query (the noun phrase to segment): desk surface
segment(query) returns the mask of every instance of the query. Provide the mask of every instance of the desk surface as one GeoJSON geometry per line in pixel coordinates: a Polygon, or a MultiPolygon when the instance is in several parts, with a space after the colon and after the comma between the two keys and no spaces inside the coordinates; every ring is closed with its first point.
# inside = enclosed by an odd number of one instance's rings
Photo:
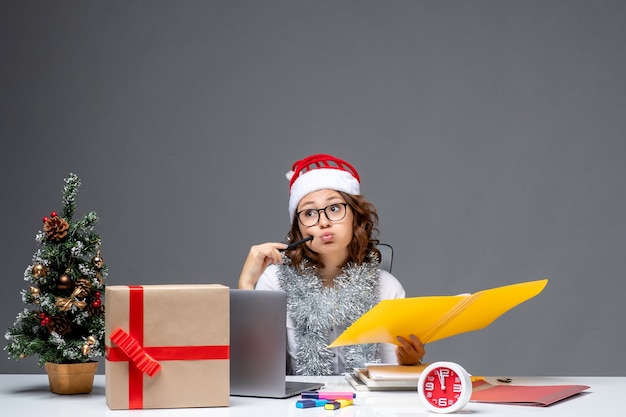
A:
{"type": "MultiPolygon", "coordinates": [[[[96,375],[92,394],[69,396],[50,393],[46,375],[0,375],[0,409],[3,416],[62,416],[83,415],[91,417],[108,416],[122,417],[127,416],[161,416],[270,417],[290,416],[301,417],[317,416],[326,417],[362,417],[383,416],[388,417],[433,416],[421,405],[415,392],[409,391],[387,392],[358,392],[355,405],[334,411],[326,411],[321,408],[299,409],[294,406],[298,397],[283,400],[231,397],[230,407],[165,410],[109,410],[105,402],[104,375],[96,375]]],[[[548,407],[518,406],[470,403],[456,415],[487,416],[491,417],[506,416],[540,416],[591,417],[595,415],[612,416],[622,415],[624,411],[620,401],[626,391],[626,377],[513,377],[513,384],[528,385],[547,385],[574,384],[589,385],[590,389],[576,396],[548,407]]],[[[339,391],[352,390],[343,377],[318,377],[327,384],[324,390],[339,391]]],[[[497,383],[495,379],[487,378],[488,382],[497,383]]]]}

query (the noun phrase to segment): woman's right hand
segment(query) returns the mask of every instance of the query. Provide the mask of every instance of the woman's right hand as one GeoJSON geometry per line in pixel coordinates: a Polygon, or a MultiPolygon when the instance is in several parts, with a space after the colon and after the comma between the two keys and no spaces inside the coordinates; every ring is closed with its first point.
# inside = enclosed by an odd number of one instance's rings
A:
{"type": "Polygon", "coordinates": [[[254,289],[258,280],[261,275],[270,264],[278,264],[282,263],[282,255],[281,250],[285,249],[287,245],[283,243],[273,242],[270,242],[252,246],[245,261],[240,275],[238,287],[241,289],[254,289]]]}

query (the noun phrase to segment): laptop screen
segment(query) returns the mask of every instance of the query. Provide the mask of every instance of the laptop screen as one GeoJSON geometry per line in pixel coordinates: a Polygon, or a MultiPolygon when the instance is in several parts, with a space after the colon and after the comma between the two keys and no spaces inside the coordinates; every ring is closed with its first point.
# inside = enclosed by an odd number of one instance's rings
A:
{"type": "Polygon", "coordinates": [[[294,392],[286,392],[287,337],[286,332],[286,293],[279,291],[245,290],[230,289],[230,336],[231,350],[230,361],[231,395],[280,398],[295,395],[302,391],[320,388],[322,384],[301,383],[296,386],[294,392]]]}

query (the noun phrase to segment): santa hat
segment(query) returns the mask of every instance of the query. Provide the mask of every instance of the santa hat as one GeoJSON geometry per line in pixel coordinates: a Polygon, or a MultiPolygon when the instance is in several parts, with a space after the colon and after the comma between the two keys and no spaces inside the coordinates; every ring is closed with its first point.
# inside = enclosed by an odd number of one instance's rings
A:
{"type": "Polygon", "coordinates": [[[343,192],[354,195],[360,194],[360,178],[357,171],[352,165],[345,161],[330,155],[324,154],[315,154],[294,163],[291,170],[286,175],[290,182],[290,189],[289,208],[290,220],[293,220],[297,206],[303,197],[312,192],[324,189],[330,189],[343,192]]]}

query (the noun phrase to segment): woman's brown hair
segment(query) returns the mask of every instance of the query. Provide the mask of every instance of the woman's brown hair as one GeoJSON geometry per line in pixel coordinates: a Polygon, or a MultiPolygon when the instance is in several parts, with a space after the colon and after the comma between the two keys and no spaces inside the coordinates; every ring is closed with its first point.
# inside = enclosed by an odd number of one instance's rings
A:
{"type": "MultiPolygon", "coordinates": [[[[376,247],[380,241],[377,239],[378,231],[378,216],[375,206],[360,195],[353,195],[338,191],[338,192],[351,209],[353,214],[353,237],[348,247],[348,258],[346,263],[361,264],[365,262],[372,261],[371,256],[373,251],[380,261],[380,253],[376,247]]],[[[294,265],[298,270],[303,259],[308,259],[312,264],[318,268],[323,268],[324,266],[319,256],[305,245],[301,245],[288,253],[288,255],[294,265]]],[[[302,239],[302,234],[300,232],[297,216],[294,216],[291,229],[288,235],[289,240],[293,242],[302,239]]]]}

